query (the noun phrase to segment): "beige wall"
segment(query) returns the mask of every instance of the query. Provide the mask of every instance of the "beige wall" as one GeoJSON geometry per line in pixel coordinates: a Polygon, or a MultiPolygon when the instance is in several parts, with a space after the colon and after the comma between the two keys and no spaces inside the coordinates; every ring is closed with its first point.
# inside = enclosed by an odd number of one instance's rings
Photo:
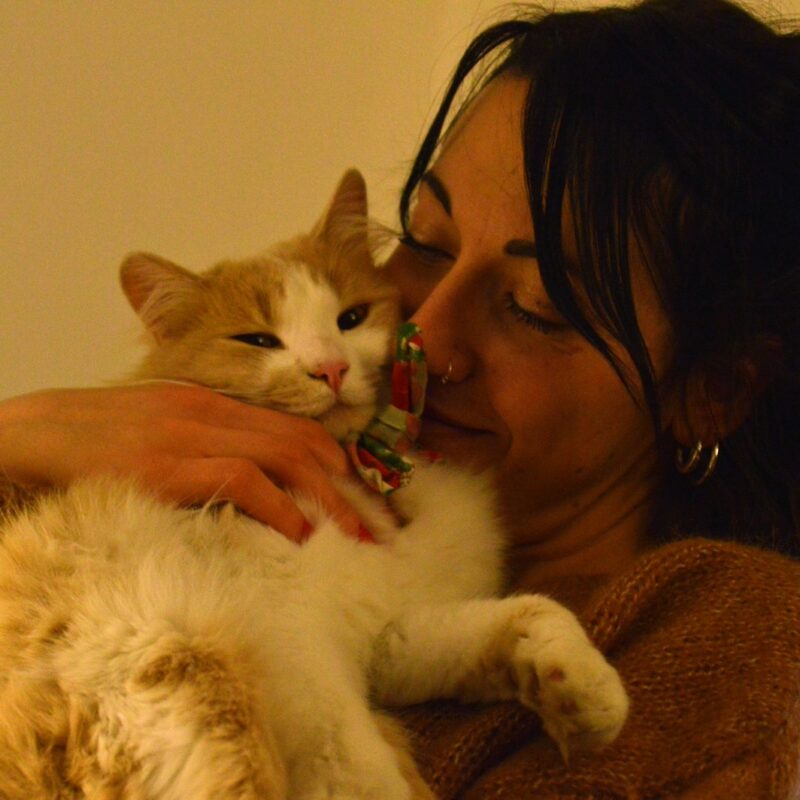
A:
{"type": "MultiPolygon", "coordinates": [[[[424,122],[462,41],[499,2],[482,0],[228,0],[160,2],[156,0],[6,0],[0,4],[0,286],[0,397],[42,387],[96,383],[121,375],[134,359],[139,327],[117,288],[117,266],[126,251],[147,248],[196,269],[223,257],[249,254],[311,222],[343,168],[357,164],[366,174],[377,211],[386,218],[424,122]]],[[[774,4],[800,14],[800,0],[774,4]]]]}

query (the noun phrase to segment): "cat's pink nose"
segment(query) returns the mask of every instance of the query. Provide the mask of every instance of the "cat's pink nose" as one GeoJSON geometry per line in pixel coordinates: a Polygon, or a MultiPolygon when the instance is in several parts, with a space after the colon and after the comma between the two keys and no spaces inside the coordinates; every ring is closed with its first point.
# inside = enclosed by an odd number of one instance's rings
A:
{"type": "Polygon", "coordinates": [[[318,379],[325,380],[333,391],[338,394],[341,388],[342,382],[345,374],[349,368],[349,364],[343,360],[321,363],[316,369],[309,374],[313,377],[318,379]]]}

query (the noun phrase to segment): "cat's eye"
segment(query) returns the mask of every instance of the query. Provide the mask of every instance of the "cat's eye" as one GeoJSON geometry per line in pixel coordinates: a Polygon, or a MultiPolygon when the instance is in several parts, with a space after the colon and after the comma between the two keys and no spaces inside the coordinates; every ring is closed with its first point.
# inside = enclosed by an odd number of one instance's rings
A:
{"type": "Polygon", "coordinates": [[[267,333],[246,333],[230,336],[231,339],[253,346],[268,349],[273,349],[282,348],[283,344],[277,336],[267,333]]]}
{"type": "Polygon", "coordinates": [[[352,329],[361,324],[367,317],[369,310],[369,305],[365,303],[354,306],[349,308],[340,314],[337,319],[337,324],[340,330],[344,331],[352,329]]]}

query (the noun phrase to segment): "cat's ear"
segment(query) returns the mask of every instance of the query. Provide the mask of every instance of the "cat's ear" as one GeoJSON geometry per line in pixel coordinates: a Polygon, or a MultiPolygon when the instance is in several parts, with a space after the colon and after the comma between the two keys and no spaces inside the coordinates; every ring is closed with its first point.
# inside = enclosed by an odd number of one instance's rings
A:
{"type": "Polygon", "coordinates": [[[146,326],[158,341],[175,336],[183,329],[188,308],[198,289],[199,277],[189,271],[167,260],[148,253],[133,253],[124,260],[120,268],[120,279],[123,290],[129,302],[146,326]]]}
{"type": "Polygon", "coordinates": [[[312,230],[312,234],[332,243],[359,245],[367,246],[368,227],[367,192],[365,180],[358,170],[351,168],[344,173],[324,213],[312,230]]]}

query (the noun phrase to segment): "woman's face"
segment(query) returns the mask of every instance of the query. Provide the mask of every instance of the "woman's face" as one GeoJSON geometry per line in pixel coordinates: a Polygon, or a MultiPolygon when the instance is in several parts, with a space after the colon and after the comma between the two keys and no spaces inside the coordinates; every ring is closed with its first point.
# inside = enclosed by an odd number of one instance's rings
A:
{"type": "MultiPolygon", "coordinates": [[[[431,373],[422,436],[423,444],[457,462],[496,467],[505,512],[539,520],[542,537],[601,503],[613,517],[616,501],[642,502],[655,477],[654,436],[650,417],[643,404],[634,401],[608,362],[560,317],[546,295],[539,276],[522,164],[521,115],[528,81],[502,77],[486,88],[460,121],[420,187],[408,229],[414,240],[398,246],[387,266],[401,290],[407,312],[422,328],[431,373]],[[452,360],[452,374],[447,384],[440,381],[452,360]]],[[[634,289],[639,320],[658,375],[668,359],[668,326],[650,283],[641,277],[634,289]]]]}

